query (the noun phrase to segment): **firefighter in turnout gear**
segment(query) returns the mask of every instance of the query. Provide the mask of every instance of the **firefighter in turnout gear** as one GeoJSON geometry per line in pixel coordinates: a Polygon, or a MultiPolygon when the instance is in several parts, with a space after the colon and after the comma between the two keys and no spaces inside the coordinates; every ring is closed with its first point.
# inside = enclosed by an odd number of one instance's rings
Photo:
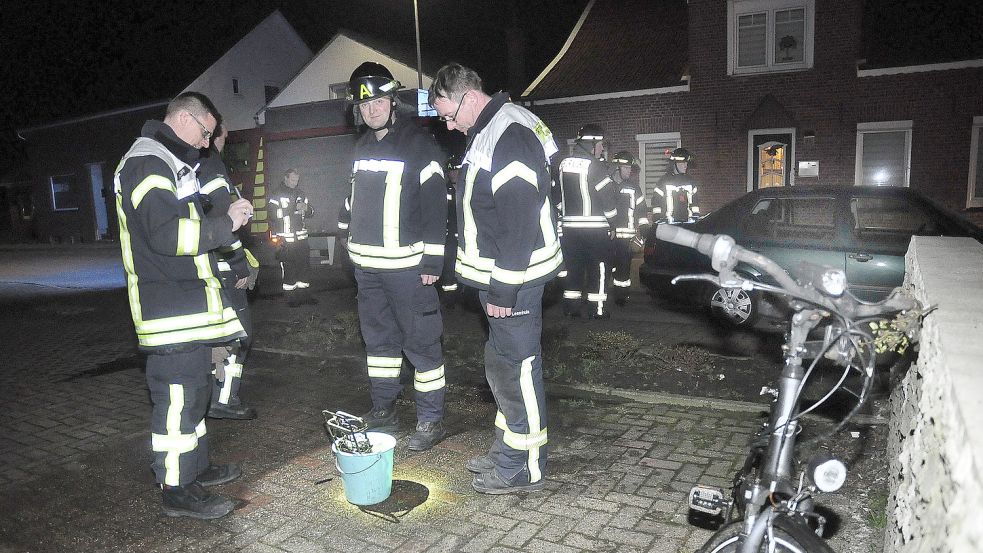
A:
{"type": "Polygon", "coordinates": [[[688,150],[680,147],[667,152],[670,162],[668,171],[659,181],[655,189],[656,196],[653,197],[653,217],[657,220],[673,223],[690,221],[700,216],[700,210],[696,203],[697,183],[686,173],[692,156],[688,150]]]}
{"type": "Polygon", "coordinates": [[[444,252],[443,267],[438,284],[441,297],[441,303],[445,308],[452,309],[456,306],[459,298],[459,285],[456,278],[455,269],[458,240],[455,199],[455,192],[460,173],[461,163],[461,156],[455,155],[448,159],[445,169],[447,189],[447,229],[444,252]]]}
{"type": "Polygon", "coordinates": [[[430,101],[449,130],[459,130],[468,136],[456,196],[459,239],[456,268],[459,281],[476,289],[490,330],[485,347],[485,374],[497,404],[496,439],[487,454],[471,459],[465,467],[475,475],[471,486],[480,493],[497,494],[542,490],[547,458],[547,413],[541,352],[542,299],[545,283],[557,276],[562,257],[550,200],[549,158],[558,150],[548,127],[531,112],[510,102],[507,93],[484,94],[480,77],[472,70],[455,63],[440,68],[430,89],[430,101]]]}
{"type": "Polygon", "coordinates": [[[631,263],[633,255],[633,243],[643,234],[640,229],[649,225],[644,196],[638,183],[637,174],[638,167],[632,154],[625,150],[616,154],[611,161],[613,171],[611,176],[616,196],[617,215],[614,220],[615,232],[613,255],[612,294],[617,305],[622,306],[628,301],[631,284],[631,263]]]}
{"type": "MultiPolygon", "coordinates": [[[[255,286],[259,264],[255,257],[245,248],[239,239],[230,246],[221,248],[217,251],[221,282],[234,307],[246,334],[235,343],[213,349],[213,373],[216,377],[207,416],[211,418],[221,418],[247,420],[257,418],[255,408],[243,405],[239,397],[243,366],[249,351],[252,333],[251,314],[246,290],[255,286]]],[[[227,179],[227,169],[220,156],[228,133],[220,123],[216,128],[211,147],[202,151],[198,173],[203,201],[206,205],[207,215],[224,217],[229,205],[242,197],[239,192],[227,179]]]]}
{"type": "Polygon", "coordinates": [[[208,491],[204,487],[232,481],[242,473],[236,465],[210,465],[208,455],[208,438],[204,421],[212,386],[210,363],[212,346],[244,337],[244,330],[222,287],[214,249],[231,246],[236,240],[234,233],[252,217],[252,206],[245,199],[230,203],[224,216],[205,217],[199,194],[199,185],[194,166],[198,164],[199,148],[206,148],[217,124],[215,108],[205,95],[186,91],[168,104],[164,121],[149,121],[115,170],[114,183],[123,264],[127,277],[128,296],[140,350],[147,354],[146,376],[153,406],[151,417],[152,468],[162,489],[163,511],[168,515],[210,519],[227,515],[236,506],[233,501],[208,491]]]}
{"type": "Polygon", "coordinates": [[[586,290],[590,318],[606,318],[610,316],[607,307],[607,289],[612,267],[611,256],[612,222],[616,215],[615,190],[608,165],[602,159],[604,133],[598,125],[589,124],[582,127],[578,133],[572,154],[559,163],[558,178],[561,194],[561,221],[563,250],[567,274],[564,280],[564,314],[571,317],[580,316],[584,293],[586,290]]]}
{"type": "Polygon", "coordinates": [[[277,243],[277,259],[280,263],[282,272],[282,287],[291,308],[304,304],[317,304],[317,300],[310,294],[310,248],[308,242],[308,231],[305,224],[306,219],[313,216],[314,212],[304,191],[298,186],[300,175],[298,169],[289,169],[284,175],[279,186],[268,194],[268,203],[273,206],[272,231],[277,243]]]}
{"type": "Polygon", "coordinates": [[[356,143],[350,193],[342,209],[338,227],[348,232],[347,246],[358,286],[357,297],[360,326],[366,347],[372,409],[363,417],[373,430],[394,429],[397,423],[395,402],[402,389],[399,378],[404,355],[415,370],[414,383],[417,418],[416,432],[407,446],[413,451],[427,451],[447,435],[443,423],[445,386],[444,365],[441,343],[442,321],[435,284],[442,270],[447,224],[447,190],[443,172],[445,158],[432,136],[415,123],[400,105],[395,92],[401,87],[386,67],[377,63],[365,62],[353,71],[347,89],[357,125],[368,127],[356,143]]]}

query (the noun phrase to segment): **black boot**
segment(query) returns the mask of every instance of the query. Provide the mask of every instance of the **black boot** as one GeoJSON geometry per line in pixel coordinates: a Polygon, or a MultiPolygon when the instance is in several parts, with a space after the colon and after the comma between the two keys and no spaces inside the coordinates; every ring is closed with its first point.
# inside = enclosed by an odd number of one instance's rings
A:
{"type": "Polygon", "coordinates": [[[195,482],[182,486],[162,486],[162,499],[163,511],[167,516],[176,517],[187,517],[199,519],[214,519],[222,517],[230,513],[235,509],[236,503],[232,500],[217,494],[213,494],[204,489],[200,483],[195,482]]]}
{"type": "Polygon", "coordinates": [[[216,465],[212,464],[204,471],[198,475],[196,481],[203,486],[207,487],[214,486],[230,482],[240,477],[242,473],[241,469],[237,464],[216,465]]]}
{"type": "Polygon", "coordinates": [[[408,449],[412,451],[427,451],[446,437],[447,433],[442,422],[438,420],[430,422],[419,422],[416,427],[416,432],[409,441],[408,445],[408,449]]]}
{"type": "Polygon", "coordinates": [[[228,404],[223,404],[216,401],[212,401],[207,412],[206,417],[214,419],[255,420],[258,415],[256,409],[252,407],[242,405],[238,398],[233,398],[235,401],[228,404]]]}
{"type": "Polygon", "coordinates": [[[394,405],[387,408],[374,408],[370,411],[361,417],[367,425],[367,430],[383,432],[391,432],[396,430],[398,422],[394,405]]]}

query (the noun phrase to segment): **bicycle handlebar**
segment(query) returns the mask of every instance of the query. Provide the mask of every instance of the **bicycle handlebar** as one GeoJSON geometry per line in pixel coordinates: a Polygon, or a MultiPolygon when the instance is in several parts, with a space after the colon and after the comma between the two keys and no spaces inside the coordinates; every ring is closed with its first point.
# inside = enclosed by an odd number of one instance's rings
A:
{"type": "Polygon", "coordinates": [[[871,317],[896,312],[914,309],[920,306],[918,300],[900,295],[898,289],[882,301],[875,303],[862,303],[848,295],[835,296],[814,283],[807,287],[800,284],[775,262],[765,256],[736,245],[733,239],[726,235],[700,234],[675,225],[659,224],[656,229],[656,238],[694,249],[711,258],[711,266],[717,271],[732,271],[738,262],[744,262],[761,270],[770,276],[777,282],[779,287],[790,295],[850,317],[871,317]]]}

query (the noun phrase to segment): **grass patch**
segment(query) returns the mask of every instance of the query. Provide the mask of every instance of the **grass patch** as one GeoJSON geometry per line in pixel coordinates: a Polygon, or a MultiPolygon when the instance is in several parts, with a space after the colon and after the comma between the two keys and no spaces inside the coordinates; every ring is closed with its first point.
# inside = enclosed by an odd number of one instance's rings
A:
{"type": "Polygon", "coordinates": [[[872,528],[877,529],[884,529],[887,524],[887,509],[888,497],[886,493],[878,493],[872,495],[870,499],[870,503],[867,509],[866,523],[872,528]]]}

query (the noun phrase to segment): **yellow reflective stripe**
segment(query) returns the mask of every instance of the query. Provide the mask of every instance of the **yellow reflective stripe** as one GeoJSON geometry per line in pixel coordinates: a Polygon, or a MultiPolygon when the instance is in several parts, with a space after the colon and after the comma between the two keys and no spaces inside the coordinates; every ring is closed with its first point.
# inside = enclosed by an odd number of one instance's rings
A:
{"type": "Polygon", "coordinates": [[[578,299],[582,297],[582,292],[578,290],[579,291],[569,290],[564,290],[563,295],[564,299],[578,299]]]}
{"type": "Polygon", "coordinates": [[[147,193],[156,188],[166,190],[172,193],[176,192],[175,186],[171,180],[165,177],[158,175],[150,175],[134,188],[130,198],[133,208],[137,209],[147,193]]]}
{"type": "Polygon", "coordinates": [[[207,431],[204,419],[202,419],[197,425],[195,429],[195,435],[200,438],[206,435],[207,431]]]}
{"type": "Polygon", "coordinates": [[[368,366],[368,376],[371,378],[398,378],[400,375],[400,367],[390,368],[368,366]]]}
{"type": "Polygon", "coordinates": [[[525,271],[516,271],[504,269],[497,266],[491,271],[491,278],[496,281],[508,284],[519,285],[525,282],[525,271]]]}
{"type": "Polygon", "coordinates": [[[180,343],[188,343],[201,340],[210,340],[229,337],[244,331],[240,322],[236,319],[219,325],[212,325],[206,328],[178,330],[169,332],[156,333],[151,335],[138,334],[139,345],[149,347],[180,343]]]}
{"type": "Polygon", "coordinates": [[[444,244],[438,244],[424,243],[424,255],[435,255],[439,256],[444,254],[444,244]]]}
{"type": "Polygon", "coordinates": [[[421,372],[417,371],[415,374],[414,383],[415,390],[419,392],[431,392],[443,388],[445,385],[444,364],[439,367],[429,371],[421,372]]]}
{"type": "Polygon", "coordinates": [[[388,367],[400,367],[402,363],[402,357],[389,357],[371,356],[367,356],[367,364],[371,366],[388,367]]]}
{"type": "Polygon", "coordinates": [[[527,464],[530,475],[530,482],[538,482],[542,477],[539,465],[539,448],[547,443],[547,435],[546,428],[541,426],[542,422],[536,390],[532,375],[534,355],[522,360],[519,380],[520,388],[524,403],[529,428],[529,432],[525,439],[526,448],[529,452],[527,464]]]}
{"type": "Polygon", "coordinates": [[[230,363],[224,367],[226,377],[241,377],[242,373],[243,365],[239,363],[230,363]]]}
{"type": "Polygon", "coordinates": [[[230,187],[228,182],[222,177],[217,177],[208,182],[201,186],[200,192],[205,194],[209,194],[223,187],[226,191],[230,191],[230,187]]]}
{"type": "Polygon", "coordinates": [[[197,255],[198,249],[200,234],[200,221],[188,219],[178,219],[178,229],[176,255],[197,255]]]}
{"type": "MultiPolygon", "coordinates": [[[[545,428],[533,434],[521,434],[510,430],[504,416],[500,410],[495,416],[495,426],[503,431],[502,440],[505,444],[513,449],[517,449],[525,451],[529,451],[530,463],[532,462],[532,456],[536,455],[536,474],[540,476],[536,479],[530,478],[529,480],[533,483],[543,477],[539,470],[539,448],[547,444],[548,440],[547,432],[545,428]]],[[[530,469],[530,477],[533,473],[530,469]]]]}
{"type": "Polygon", "coordinates": [[[432,161],[425,167],[424,167],[420,174],[420,185],[424,184],[429,178],[435,174],[439,174],[443,179],[444,174],[441,166],[436,161],[432,161]]]}
{"type": "Polygon", "coordinates": [[[625,280],[612,279],[612,285],[618,287],[630,287],[631,283],[631,279],[625,280]]]}
{"type": "Polygon", "coordinates": [[[378,257],[393,258],[405,257],[421,253],[424,251],[425,246],[422,240],[409,245],[392,247],[371,245],[353,242],[349,242],[349,249],[354,252],[362,255],[378,257]]]}
{"type": "Polygon", "coordinates": [[[383,269],[404,269],[419,266],[422,261],[423,253],[416,254],[415,256],[401,259],[382,259],[374,257],[362,256],[349,250],[349,256],[352,262],[361,267],[383,269]]]}
{"type": "Polygon", "coordinates": [[[260,265],[257,259],[248,249],[244,248],[243,250],[247,260],[248,265],[253,268],[258,268],[260,265]]]}
{"type": "MultiPolygon", "coordinates": [[[[563,258],[558,241],[534,251],[530,259],[530,265],[524,272],[523,282],[530,282],[548,275],[561,265],[563,258]]],[[[460,276],[479,283],[488,284],[495,268],[493,259],[478,256],[468,257],[464,250],[458,249],[457,260],[454,271],[460,276]]]]}
{"type": "Polygon", "coordinates": [[[596,186],[595,184],[595,190],[600,191],[608,184],[612,181],[609,177],[606,177],[600,181],[596,186]]]}
{"type": "Polygon", "coordinates": [[[638,224],[641,225],[648,225],[649,223],[648,219],[644,217],[643,217],[638,220],[638,224]]]}
{"type": "Polygon", "coordinates": [[[491,184],[492,195],[502,186],[513,178],[520,178],[528,182],[538,189],[538,184],[535,171],[534,171],[520,161],[516,160],[511,162],[492,177],[491,184]]]}
{"type": "Polygon", "coordinates": [[[604,216],[607,218],[612,218],[617,214],[617,210],[616,208],[611,210],[604,212],[604,216]]]}
{"type": "MultiPolygon", "coordinates": [[[[218,323],[222,323],[233,320],[237,320],[234,309],[230,307],[224,307],[223,309],[212,312],[206,312],[154,319],[137,321],[135,325],[137,333],[153,333],[207,326],[218,323]]],[[[217,297],[221,298],[220,291],[217,297]]],[[[213,288],[207,291],[212,292],[213,288]]]]}
{"type": "Polygon", "coordinates": [[[183,386],[179,384],[170,384],[168,388],[169,396],[168,408],[165,417],[165,425],[166,435],[152,434],[152,449],[157,452],[165,452],[164,465],[165,474],[163,484],[175,486],[180,485],[180,454],[192,451],[197,447],[198,437],[196,433],[184,434],[180,431],[181,413],[185,405],[184,390],[183,386]]]}
{"type": "Polygon", "coordinates": [[[349,228],[349,224],[347,223],[339,222],[338,224],[338,228],[343,230],[347,230],[349,228]]]}

